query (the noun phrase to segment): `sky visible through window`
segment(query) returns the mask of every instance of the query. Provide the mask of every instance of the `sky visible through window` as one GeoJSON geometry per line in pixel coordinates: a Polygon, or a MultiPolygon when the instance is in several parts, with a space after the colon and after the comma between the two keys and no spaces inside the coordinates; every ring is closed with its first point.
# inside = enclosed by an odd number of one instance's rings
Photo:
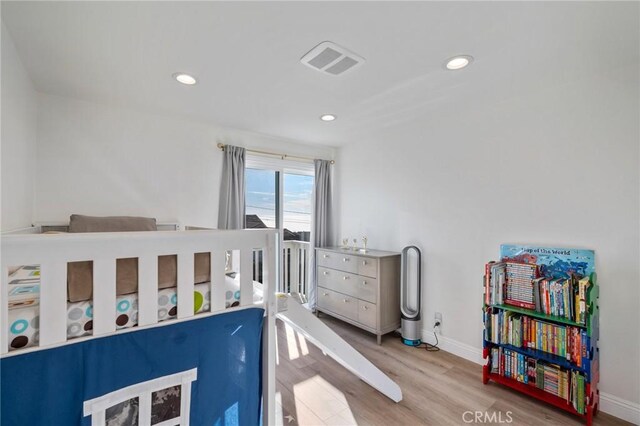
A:
{"type": "MultiPolygon", "coordinates": [[[[295,232],[304,231],[310,231],[311,221],[311,210],[313,183],[313,177],[309,176],[285,173],[283,183],[284,191],[283,220],[285,228],[295,232]]],[[[275,216],[276,203],[275,188],[275,171],[252,169],[246,169],[245,175],[246,195],[246,214],[255,214],[269,227],[276,227],[275,216]]]]}

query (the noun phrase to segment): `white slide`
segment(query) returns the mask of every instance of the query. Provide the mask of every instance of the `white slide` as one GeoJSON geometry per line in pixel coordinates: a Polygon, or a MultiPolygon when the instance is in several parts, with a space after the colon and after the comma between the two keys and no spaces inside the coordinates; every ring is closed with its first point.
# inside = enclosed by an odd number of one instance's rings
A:
{"type": "MultiPolygon", "coordinates": [[[[298,302],[294,296],[286,295],[286,303],[278,302],[279,307],[277,317],[284,321],[343,366],[349,370],[365,382],[395,402],[402,401],[402,391],[398,385],[343,339],[298,302]]],[[[278,299],[283,298],[285,295],[279,294],[278,299]]]]}

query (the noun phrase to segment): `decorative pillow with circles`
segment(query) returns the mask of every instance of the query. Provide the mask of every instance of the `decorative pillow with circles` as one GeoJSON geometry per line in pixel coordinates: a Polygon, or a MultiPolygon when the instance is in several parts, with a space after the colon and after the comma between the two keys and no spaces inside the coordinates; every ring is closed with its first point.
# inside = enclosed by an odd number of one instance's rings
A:
{"type": "MultiPolygon", "coordinates": [[[[13,350],[37,345],[39,338],[39,318],[40,306],[36,304],[18,308],[9,309],[9,350],[13,350]]],[[[82,302],[67,303],[67,338],[73,338],[92,334],[93,324],[93,304],[91,300],[82,302]]],[[[131,294],[116,297],[116,329],[130,328],[138,324],[138,294],[131,294]]],[[[177,317],[177,300],[176,287],[159,290],[158,295],[158,320],[162,321],[177,317]]],[[[206,312],[210,310],[210,301],[211,297],[209,283],[202,283],[194,286],[194,313],[206,312]]],[[[235,279],[225,276],[225,308],[234,307],[240,305],[239,276],[235,279]]]]}
{"type": "MultiPolygon", "coordinates": [[[[38,345],[39,337],[39,305],[16,309],[9,309],[9,345],[11,350],[38,345]]],[[[93,327],[93,306],[92,301],[67,303],[67,338],[73,338],[91,334],[93,327]]],[[[116,328],[121,329],[136,326],[138,319],[138,300],[137,293],[118,297],[116,301],[116,328]]],[[[176,317],[177,311],[177,296],[175,288],[161,290],[158,294],[158,320],[162,321],[176,317]]],[[[194,290],[195,314],[210,310],[210,298],[209,283],[196,285],[194,290]]],[[[231,305],[234,301],[227,300],[226,304],[231,305]]]]}

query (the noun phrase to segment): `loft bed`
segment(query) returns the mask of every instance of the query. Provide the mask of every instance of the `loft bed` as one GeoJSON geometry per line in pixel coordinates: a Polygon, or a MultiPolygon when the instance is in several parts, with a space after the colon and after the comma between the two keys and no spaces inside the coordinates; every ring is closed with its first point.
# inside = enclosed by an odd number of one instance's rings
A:
{"type": "Polygon", "coordinates": [[[277,230],[218,231],[212,230],[75,233],[41,234],[47,225],[2,236],[0,318],[1,424],[42,424],[55,415],[55,424],[110,425],[127,424],[153,425],[190,424],[273,424],[275,420],[275,299],[277,230]],[[27,266],[39,271],[39,297],[35,307],[38,319],[9,321],[17,309],[10,309],[9,289],[11,279],[20,268],[27,266]],[[81,307],[69,300],[68,263],[92,261],[91,299],[81,307]],[[121,260],[136,258],[137,290],[128,300],[119,295],[121,260]],[[176,267],[175,288],[159,289],[159,258],[173,255],[176,267]],[[70,308],[90,316],[92,325],[79,336],[71,332],[69,322],[70,308]],[[196,284],[196,255],[208,254],[209,281],[196,284]],[[252,282],[253,251],[263,250],[263,283],[252,282]],[[26,324],[36,330],[29,345],[10,345],[26,324]],[[164,296],[174,301],[174,314],[162,321],[157,301],[164,296]],[[135,306],[135,319],[123,326],[118,321],[118,312],[124,305],[135,306]],[[227,307],[228,285],[237,285],[239,294],[236,306],[227,307]],[[233,251],[235,279],[228,276],[227,251],[233,251]]]}

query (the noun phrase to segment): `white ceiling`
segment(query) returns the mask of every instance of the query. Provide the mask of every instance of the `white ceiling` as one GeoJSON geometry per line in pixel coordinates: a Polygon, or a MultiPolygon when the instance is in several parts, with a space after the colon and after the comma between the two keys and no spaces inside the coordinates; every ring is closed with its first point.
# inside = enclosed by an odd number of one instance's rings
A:
{"type": "Polygon", "coordinates": [[[563,2],[559,3],[501,2],[216,2],[2,2],[2,18],[34,83],[39,91],[87,100],[185,116],[218,124],[306,142],[336,145],[371,138],[384,127],[414,123],[439,112],[509,98],[614,68],[638,63],[638,3],[563,2]],[[324,40],[331,40],[367,58],[365,65],[339,78],[319,73],[299,63],[299,57],[324,40]],[[457,54],[471,54],[476,61],[466,70],[451,72],[443,69],[445,59],[457,54]],[[195,87],[185,87],[170,78],[177,70],[194,74],[200,81],[195,87]],[[324,123],[317,118],[325,112],[338,115],[336,122],[324,123]]]}

